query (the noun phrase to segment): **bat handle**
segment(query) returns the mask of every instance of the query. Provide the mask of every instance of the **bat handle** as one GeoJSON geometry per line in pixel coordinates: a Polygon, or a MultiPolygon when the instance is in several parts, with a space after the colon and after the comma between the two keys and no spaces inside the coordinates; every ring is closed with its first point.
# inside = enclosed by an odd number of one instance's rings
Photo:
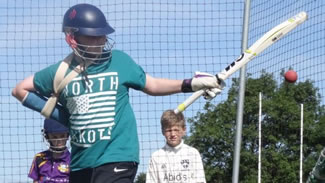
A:
{"type": "Polygon", "coordinates": [[[201,90],[194,92],[190,97],[185,100],[182,104],[178,105],[178,107],[174,110],[175,114],[177,114],[184,111],[185,109],[195,101],[201,96],[204,94],[204,90],[201,90]]]}
{"type": "MultiPolygon", "coordinates": [[[[184,111],[184,110],[194,102],[201,96],[204,94],[204,90],[201,90],[194,92],[190,97],[185,100],[182,104],[178,105],[178,106],[174,111],[175,114],[177,114],[184,111]]],[[[216,75],[215,75],[219,84],[221,84],[223,81],[218,75],[217,73],[216,75]]]]}

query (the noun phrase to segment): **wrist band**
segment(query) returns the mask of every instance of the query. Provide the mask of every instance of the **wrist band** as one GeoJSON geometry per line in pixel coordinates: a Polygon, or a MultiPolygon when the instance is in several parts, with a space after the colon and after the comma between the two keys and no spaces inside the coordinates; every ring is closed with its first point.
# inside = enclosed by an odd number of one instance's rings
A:
{"type": "Polygon", "coordinates": [[[193,92],[191,84],[192,80],[192,78],[190,79],[184,79],[182,83],[181,90],[184,94],[185,93],[193,92]]]}

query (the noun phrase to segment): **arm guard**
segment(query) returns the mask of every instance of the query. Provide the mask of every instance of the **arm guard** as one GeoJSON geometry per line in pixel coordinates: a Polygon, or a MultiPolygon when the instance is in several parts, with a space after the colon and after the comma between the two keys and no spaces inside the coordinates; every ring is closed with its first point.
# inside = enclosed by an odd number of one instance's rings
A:
{"type": "MultiPolygon", "coordinates": [[[[40,112],[41,112],[46,103],[47,99],[44,97],[35,92],[29,92],[25,97],[22,102],[23,105],[35,111],[40,112]]],[[[56,105],[50,117],[52,119],[57,120],[55,121],[67,122],[69,119],[69,114],[64,110],[62,106],[58,105],[56,105]]]]}

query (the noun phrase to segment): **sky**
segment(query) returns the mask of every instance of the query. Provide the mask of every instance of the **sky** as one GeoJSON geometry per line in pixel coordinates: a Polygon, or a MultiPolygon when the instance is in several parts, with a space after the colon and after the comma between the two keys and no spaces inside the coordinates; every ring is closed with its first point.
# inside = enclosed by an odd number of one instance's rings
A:
{"type": "MultiPolygon", "coordinates": [[[[149,74],[156,77],[180,79],[190,78],[196,70],[211,73],[218,73],[241,54],[242,46],[242,32],[244,0],[207,0],[203,2],[199,0],[166,0],[162,1],[146,0],[125,0],[103,1],[99,0],[87,1],[73,0],[69,1],[63,0],[1,0],[0,5],[0,116],[0,182],[28,182],[27,174],[34,154],[47,148],[42,141],[41,133],[42,117],[37,113],[25,108],[10,95],[11,89],[22,79],[62,59],[71,51],[66,44],[61,29],[62,17],[66,10],[71,6],[77,3],[88,2],[100,7],[107,17],[109,24],[115,28],[116,32],[109,36],[116,41],[115,49],[120,49],[128,53],[149,74]]],[[[324,88],[324,74],[325,42],[324,38],[325,22],[325,2],[320,0],[268,0],[255,0],[251,2],[248,46],[273,27],[301,11],[306,11],[309,16],[307,22],[302,25],[260,55],[247,66],[247,72],[251,73],[253,77],[258,77],[263,69],[272,73],[279,82],[283,79],[280,75],[281,69],[295,68],[298,72],[300,82],[311,78],[322,92],[324,88]]],[[[173,109],[191,94],[177,94],[172,96],[156,97],[147,96],[138,91],[130,90],[131,102],[136,114],[140,144],[140,161],[139,172],[145,172],[151,153],[164,145],[164,140],[161,134],[159,120],[163,111],[167,109],[173,109]]],[[[187,118],[194,116],[199,112],[203,112],[204,99],[200,99],[191,106],[184,113],[187,118]]],[[[226,81],[227,86],[221,95],[216,97],[211,103],[217,104],[225,100],[227,96],[227,90],[231,85],[231,78],[226,81]]],[[[232,77],[238,77],[237,71],[232,77]]]]}

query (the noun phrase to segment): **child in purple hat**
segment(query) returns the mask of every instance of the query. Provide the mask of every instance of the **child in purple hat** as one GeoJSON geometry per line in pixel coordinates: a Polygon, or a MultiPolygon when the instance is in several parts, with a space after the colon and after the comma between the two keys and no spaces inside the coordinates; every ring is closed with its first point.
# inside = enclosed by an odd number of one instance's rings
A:
{"type": "Polygon", "coordinates": [[[58,122],[54,120],[50,119],[44,119],[44,128],[42,131],[47,144],[49,148],[48,150],[38,153],[35,155],[28,177],[32,178],[34,183],[68,183],[69,179],[70,167],[69,168],[70,160],[70,153],[67,148],[66,143],[68,139],[69,134],[68,130],[65,126],[58,122]]]}

